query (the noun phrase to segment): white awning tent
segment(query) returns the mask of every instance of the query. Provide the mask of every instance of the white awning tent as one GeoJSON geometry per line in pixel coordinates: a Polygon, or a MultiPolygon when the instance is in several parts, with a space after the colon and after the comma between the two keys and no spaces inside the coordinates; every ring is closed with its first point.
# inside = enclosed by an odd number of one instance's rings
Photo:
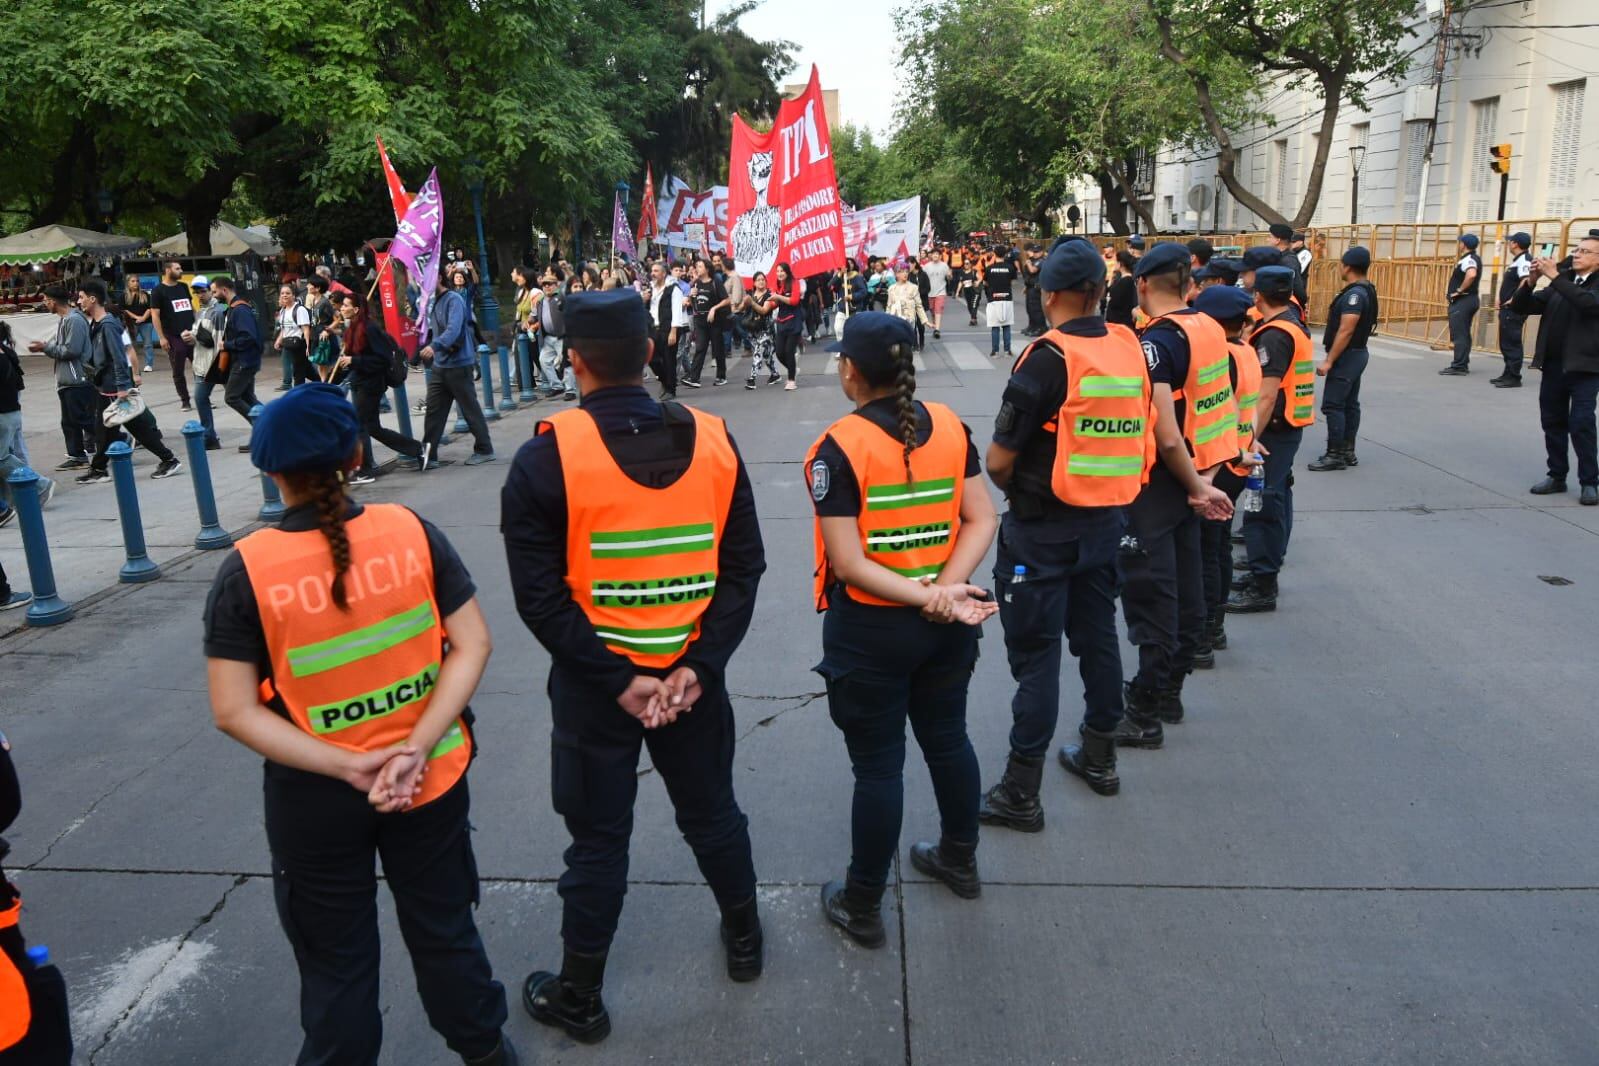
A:
{"type": "Polygon", "coordinates": [[[130,254],[146,246],[146,239],[123,234],[105,233],[61,225],[48,225],[0,239],[0,265],[37,265],[54,262],[77,256],[109,257],[130,254]]]}
{"type": "MultiPolygon", "coordinates": [[[[223,221],[217,221],[211,228],[211,254],[218,256],[233,256],[253,253],[264,258],[279,255],[283,249],[263,227],[242,228],[223,221]]],[[[151,246],[154,253],[185,256],[190,254],[188,238],[185,230],[155,243],[151,246]]]]}

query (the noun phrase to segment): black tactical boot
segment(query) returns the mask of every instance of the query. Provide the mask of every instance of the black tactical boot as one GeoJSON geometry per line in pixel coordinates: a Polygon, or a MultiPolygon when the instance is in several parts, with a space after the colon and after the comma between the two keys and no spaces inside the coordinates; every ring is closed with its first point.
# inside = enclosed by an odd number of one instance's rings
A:
{"type": "Polygon", "coordinates": [[[943,883],[962,899],[976,899],[982,891],[975,855],[978,841],[958,842],[942,837],[937,845],[926,842],[915,843],[910,850],[911,864],[916,870],[943,883]]]}
{"type": "Polygon", "coordinates": [[[1253,577],[1251,573],[1235,559],[1235,568],[1237,572],[1230,585],[1230,589],[1235,592],[1247,587],[1252,583],[1253,577]]]}
{"type": "Polygon", "coordinates": [[[867,888],[847,879],[843,881],[832,881],[822,887],[821,901],[825,917],[858,943],[867,948],[881,948],[887,941],[880,911],[880,904],[884,887],[867,888]]]}
{"type": "Polygon", "coordinates": [[[761,975],[763,967],[763,935],[756,898],[752,896],[749,900],[734,906],[723,908],[720,931],[726,952],[727,975],[735,982],[751,982],[761,975]]]}
{"type": "Polygon", "coordinates": [[[520,1066],[520,1060],[513,1044],[502,1035],[498,1047],[486,1056],[478,1057],[470,1057],[462,1054],[462,1061],[468,1066],[520,1066]]]}
{"type": "Polygon", "coordinates": [[[559,975],[544,971],[535,971],[524,981],[523,1000],[525,1009],[537,1022],[560,1029],[579,1042],[587,1044],[599,1043],[611,1033],[611,1022],[601,996],[607,953],[583,954],[567,949],[563,955],[562,969],[559,975]]]}
{"type": "Polygon", "coordinates": [[[1226,608],[1229,613],[1261,613],[1274,611],[1276,606],[1277,586],[1277,579],[1275,575],[1253,575],[1246,587],[1233,593],[1228,599],[1226,608]]]}
{"type": "Polygon", "coordinates": [[[1327,447],[1323,455],[1308,464],[1307,468],[1312,471],[1320,471],[1343,470],[1348,465],[1343,456],[1345,444],[1341,441],[1336,442],[1329,440],[1327,447]]]}
{"type": "Polygon", "coordinates": [[[1070,773],[1082,779],[1099,795],[1112,796],[1119,794],[1120,784],[1116,769],[1115,732],[1098,732],[1080,723],[1079,730],[1082,741],[1081,745],[1066,745],[1061,747],[1058,754],[1061,765],[1070,773]]]}
{"type": "Polygon", "coordinates": [[[1355,450],[1355,444],[1353,440],[1344,442],[1342,453],[1342,457],[1344,462],[1347,467],[1355,467],[1359,465],[1355,450]]]}
{"type": "Polygon", "coordinates": [[[1155,714],[1155,698],[1153,693],[1138,686],[1133,682],[1126,682],[1125,687],[1125,716],[1112,734],[1115,746],[1155,750],[1163,746],[1164,733],[1161,723],[1155,714]]]}
{"type": "Polygon", "coordinates": [[[1215,664],[1214,648],[1211,642],[1211,631],[1208,620],[1201,627],[1193,657],[1192,665],[1194,669],[1208,670],[1214,668],[1215,664]]]}
{"type": "Polygon", "coordinates": [[[1184,707],[1181,700],[1181,693],[1186,675],[1180,674],[1156,692],[1154,707],[1155,713],[1159,720],[1168,725],[1182,723],[1184,716],[1184,707]]]}
{"type": "Polygon", "coordinates": [[[1002,780],[987,793],[980,808],[979,819],[983,824],[998,825],[1024,832],[1040,832],[1044,825],[1044,815],[1038,796],[1042,775],[1043,757],[1028,757],[1011,752],[1002,780]]]}
{"type": "Polygon", "coordinates": [[[1210,644],[1214,651],[1221,651],[1227,649],[1227,638],[1224,626],[1225,618],[1225,608],[1219,610],[1209,618],[1210,644]]]}

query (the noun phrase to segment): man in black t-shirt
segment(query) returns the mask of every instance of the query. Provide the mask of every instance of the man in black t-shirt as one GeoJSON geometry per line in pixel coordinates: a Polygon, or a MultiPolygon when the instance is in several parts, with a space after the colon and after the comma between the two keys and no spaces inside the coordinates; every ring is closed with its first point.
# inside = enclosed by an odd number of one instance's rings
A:
{"type": "Polygon", "coordinates": [[[1008,258],[999,257],[987,265],[983,280],[983,292],[987,299],[986,319],[991,335],[991,357],[998,357],[1003,342],[1003,352],[1006,357],[1012,356],[1011,343],[1011,330],[1014,320],[1014,304],[1012,296],[1012,289],[1016,276],[1016,269],[1008,258]]]}
{"type": "Polygon", "coordinates": [[[184,411],[192,410],[187,378],[187,365],[192,358],[192,345],[182,337],[185,332],[192,330],[195,319],[192,296],[189,286],[182,281],[183,267],[179,261],[171,260],[164,264],[161,284],[157,285],[151,295],[152,321],[162,349],[167,352],[175,386],[184,411]]]}
{"type": "Polygon", "coordinates": [[[1327,355],[1317,368],[1317,374],[1326,378],[1322,401],[1322,411],[1326,420],[1328,441],[1325,453],[1306,467],[1312,471],[1340,470],[1356,466],[1355,441],[1360,424],[1361,410],[1359,399],[1361,377],[1369,362],[1368,339],[1377,322],[1378,304],[1376,289],[1367,278],[1370,261],[1369,250],[1355,245],[1345,252],[1341,260],[1345,286],[1331,303],[1323,342],[1327,355]]]}

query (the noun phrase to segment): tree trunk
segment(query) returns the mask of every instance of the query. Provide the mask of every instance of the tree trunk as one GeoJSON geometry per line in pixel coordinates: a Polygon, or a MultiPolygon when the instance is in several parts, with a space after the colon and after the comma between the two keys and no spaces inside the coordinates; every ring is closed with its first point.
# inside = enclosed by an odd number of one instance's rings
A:
{"type": "Polygon", "coordinates": [[[1128,161],[1108,165],[1106,169],[1127,204],[1137,215],[1143,224],[1143,232],[1153,234],[1159,231],[1152,213],[1142,205],[1130,183],[1130,173],[1133,165],[1128,161]]]}
{"type": "Polygon", "coordinates": [[[1340,101],[1347,78],[1345,63],[1341,63],[1323,83],[1324,104],[1316,151],[1307,182],[1306,192],[1292,223],[1295,230],[1301,230],[1308,226],[1314,214],[1323,188],[1326,166],[1340,110],[1340,101]]]}
{"type": "MultiPolygon", "coordinates": [[[[31,215],[27,229],[63,221],[73,201],[75,193],[74,175],[80,172],[80,161],[86,149],[92,148],[92,138],[86,126],[81,122],[74,122],[68,138],[60,153],[51,163],[52,178],[48,197],[31,215]]],[[[93,207],[88,212],[89,228],[97,228],[105,221],[99,218],[93,207]]]]}
{"type": "Polygon", "coordinates": [[[1102,171],[1094,175],[1101,193],[1101,224],[1109,223],[1114,234],[1124,236],[1130,232],[1125,216],[1125,203],[1121,190],[1108,172],[1102,171]]]}

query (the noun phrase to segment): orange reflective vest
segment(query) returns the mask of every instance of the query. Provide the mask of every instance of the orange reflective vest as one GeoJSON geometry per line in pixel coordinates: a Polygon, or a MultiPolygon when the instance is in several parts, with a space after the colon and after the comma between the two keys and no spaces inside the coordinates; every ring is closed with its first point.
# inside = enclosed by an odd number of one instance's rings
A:
{"type": "MultiPolygon", "coordinates": [[[[1258,354],[1246,343],[1228,340],[1228,348],[1236,375],[1236,403],[1238,415],[1237,437],[1240,454],[1254,453],[1255,448],[1254,417],[1259,400],[1262,375],[1258,354]]],[[[1247,475],[1248,467],[1240,463],[1235,463],[1230,467],[1236,474],[1247,475]]]]}
{"type": "MultiPolygon", "coordinates": [[[[333,560],[327,540],[318,533],[263,529],[244,539],[238,546],[254,591],[270,657],[273,675],[261,683],[263,702],[280,696],[294,724],[318,739],[352,751],[372,751],[406,740],[427,707],[442,664],[444,635],[435,597],[431,551],[421,521],[410,510],[395,504],[370,504],[345,524],[352,563],[344,578],[349,610],[341,610],[331,599],[333,560]]],[[[445,793],[464,775],[472,755],[472,739],[466,723],[457,720],[435,746],[413,810],[445,793]]]]}
{"type": "Polygon", "coordinates": [[[1276,329],[1285,332],[1293,339],[1294,351],[1290,367],[1280,386],[1285,399],[1284,418],[1290,426],[1303,427],[1314,424],[1314,399],[1315,381],[1313,344],[1307,332],[1294,321],[1278,317],[1263,324],[1251,334],[1251,343],[1268,330],[1276,329]]]}
{"type": "Polygon", "coordinates": [[[1195,467],[1202,471],[1238,457],[1237,406],[1233,392],[1226,333],[1215,320],[1205,314],[1182,314],[1156,319],[1176,325],[1188,340],[1190,358],[1185,382],[1181,388],[1173,391],[1173,399],[1185,401],[1184,433],[1195,467]]]}
{"type": "Polygon", "coordinates": [[[1151,386],[1141,346],[1135,334],[1124,325],[1108,324],[1106,337],[1087,337],[1051,330],[1028,348],[1017,362],[1017,368],[1037,350],[1059,355],[1066,361],[1067,390],[1060,412],[1042,428],[1058,436],[1051,485],[1056,496],[1067,504],[1080,507],[1120,506],[1132,502],[1145,482],[1156,455],[1154,429],[1156,413],[1151,403],[1151,386]]]}
{"type": "MultiPolygon", "coordinates": [[[[811,446],[805,466],[808,484],[817,451],[829,435],[848,459],[860,489],[862,507],[856,521],[865,557],[910,579],[938,576],[949,557],[958,535],[967,456],[967,435],[958,416],[944,404],[925,402],[932,423],[929,439],[910,453],[911,478],[907,481],[902,443],[865,418],[852,413],[837,421],[811,446]]],[[[819,516],[814,522],[816,610],[826,610],[826,591],[835,579],[828,564],[819,516]]],[[[880,606],[906,606],[845,585],[846,593],[857,602],[880,606]]]]}
{"type": "Polygon", "coordinates": [[[592,416],[578,407],[555,415],[539,424],[538,432],[554,432],[559,448],[568,509],[566,581],[573,597],[608,648],[642,667],[670,668],[699,633],[700,621],[715,593],[720,545],[737,480],[738,460],[721,418],[690,408],[695,424],[694,450],[688,469],[672,485],[650,487],[633,480],[612,457],[592,416]]]}
{"type": "MultiPolygon", "coordinates": [[[[31,1002],[25,978],[7,952],[0,951],[0,1051],[13,1047],[26,1036],[31,1023],[31,1002]]],[[[18,924],[22,902],[19,895],[6,910],[0,911],[0,929],[11,928],[18,924]]]]}
{"type": "Polygon", "coordinates": [[[964,258],[963,253],[957,250],[950,253],[949,258],[949,264],[952,270],[959,270],[963,268],[964,264],[964,258]]]}

